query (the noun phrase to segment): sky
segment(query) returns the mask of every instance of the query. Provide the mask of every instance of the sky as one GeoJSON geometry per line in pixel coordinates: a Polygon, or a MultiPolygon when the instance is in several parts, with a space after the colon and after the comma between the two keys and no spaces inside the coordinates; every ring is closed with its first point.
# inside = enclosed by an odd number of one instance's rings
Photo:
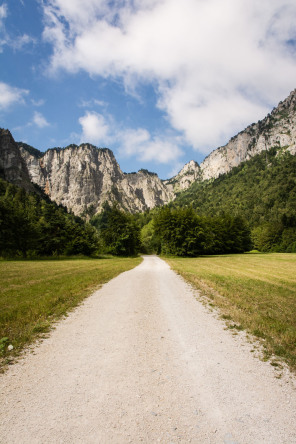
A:
{"type": "Polygon", "coordinates": [[[38,0],[0,0],[0,127],[9,129],[16,141],[23,141],[41,150],[86,142],[111,149],[123,171],[130,172],[145,168],[156,173],[163,179],[171,177],[192,159],[200,163],[211,151],[226,144],[230,138],[249,125],[263,118],[296,87],[296,0],[38,0]]]}

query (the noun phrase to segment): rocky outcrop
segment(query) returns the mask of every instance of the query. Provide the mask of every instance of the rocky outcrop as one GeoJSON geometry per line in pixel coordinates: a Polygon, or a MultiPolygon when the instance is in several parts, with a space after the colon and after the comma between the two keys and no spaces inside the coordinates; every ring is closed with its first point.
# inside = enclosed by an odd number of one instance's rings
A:
{"type": "Polygon", "coordinates": [[[172,178],[164,182],[168,187],[176,193],[186,189],[197,180],[201,181],[216,178],[223,174],[227,173],[244,161],[248,160],[260,152],[268,150],[273,147],[283,150],[287,150],[292,154],[296,154],[296,89],[290,93],[287,99],[282,102],[264,119],[247,127],[246,129],[230,139],[226,145],[218,148],[209,154],[199,166],[196,162],[192,161],[186,164],[178,174],[172,178]]]}
{"type": "Polygon", "coordinates": [[[0,129],[0,177],[9,182],[22,187],[28,191],[34,191],[34,188],[31,182],[28,170],[25,162],[20,154],[18,147],[11,134],[8,129],[0,129]]]}
{"type": "Polygon", "coordinates": [[[213,151],[200,165],[201,171],[201,179],[204,180],[218,177],[220,175],[228,172],[234,167],[263,151],[268,150],[273,147],[281,148],[283,150],[287,150],[292,154],[296,154],[296,90],[290,93],[287,99],[282,102],[264,119],[251,125],[230,140],[228,144],[213,151]]]}
{"type": "Polygon", "coordinates": [[[92,214],[100,211],[105,201],[110,203],[117,201],[122,208],[130,212],[143,211],[159,205],[164,205],[174,198],[174,193],[166,188],[157,175],[146,170],[141,170],[137,173],[126,174],[122,172],[111,150],[104,148],[97,148],[91,144],[71,145],[63,149],[57,148],[49,150],[45,153],[41,153],[23,144],[19,143],[20,151],[27,165],[32,182],[38,184],[52,200],[63,205],[78,215],[85,214],[92,214]]]}
{"type": "Polygon", "coordinates": [[[192,160],[186,164],[177,175],[172,178],[168,180],[164,181],[164,184],[175,193],[183,191],[190,187],[190,185],[201,177],[201,172],[199,164],[193,160],[192,160]]]}

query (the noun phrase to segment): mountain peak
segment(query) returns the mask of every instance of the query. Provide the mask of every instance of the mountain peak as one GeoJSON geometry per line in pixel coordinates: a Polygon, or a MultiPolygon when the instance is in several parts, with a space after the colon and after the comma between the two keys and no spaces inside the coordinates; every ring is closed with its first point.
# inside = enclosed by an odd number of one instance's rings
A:
{"type": "Polygon", "coordinates": [[[187,163],[184,166],[177,175],[172,178],[163,182],[169,187],[176,193],[188,189],[194,181],[198,179],[200,175],[200,166],[196,161],[192,160],[187,163]]]}
{"type": "Polygon", "coordinates": [[[20,154],[18,146],[14,140],[9,130],[0,128],[0,177],[7,181],[24,188],[28,191],[34,191],[34,188],[31,182],[28,170],[25,162],[20,154]]]}
{"type": "Polygon", "coordinates": [[[202,180],[217,178],[219,175],[227,173],[244,161],[248,160],[255,155],[274,147],[289,151],[292,154],[296,154],[296,90],[293,90],[287,98],[283,101],[269,114],[263,119],[250,125],[243,131],[231,138],[229,142],[224,146],[218,148],[209,154],[200,165],[202,180]]]}

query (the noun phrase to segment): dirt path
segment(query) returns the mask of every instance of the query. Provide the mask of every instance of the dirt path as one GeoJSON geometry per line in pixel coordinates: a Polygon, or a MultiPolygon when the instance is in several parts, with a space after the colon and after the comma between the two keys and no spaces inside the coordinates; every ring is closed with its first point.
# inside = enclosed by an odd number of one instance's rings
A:
{"type": "Polygon", "coordinates": [[[147,257],[140,266],[121,275],[105,285],[59,325],[38,348],[0,377],[0,443],[101,443],[223,443],[227,444],[242,443],[296,443],[296,395],[293,379],[276,379],[273,367],[255,358],[250,351],[251,347],[240,338],[235,338],[194,296],[193,290],[162,261],[156,257],[147,257]]]}

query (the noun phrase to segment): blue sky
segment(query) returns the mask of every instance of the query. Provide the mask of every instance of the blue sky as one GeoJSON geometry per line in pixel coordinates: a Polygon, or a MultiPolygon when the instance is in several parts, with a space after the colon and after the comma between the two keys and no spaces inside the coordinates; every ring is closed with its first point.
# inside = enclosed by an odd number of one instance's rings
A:
{"type": "Polygon", "coordinates": [[[0,1],[0,127],[9,128],[17,141],[23,141],[43,151],[52,147],[85,142],[112,149],[123,171],[129,172],[144,168],[158,173],[161,178],[168,178],[178,172],[185,163],[193,159],[200,163],[212,150],[226,143],[235,134],[263,117],[296,87],[296,0],[193,0],[15,0],[0,1]]]}

